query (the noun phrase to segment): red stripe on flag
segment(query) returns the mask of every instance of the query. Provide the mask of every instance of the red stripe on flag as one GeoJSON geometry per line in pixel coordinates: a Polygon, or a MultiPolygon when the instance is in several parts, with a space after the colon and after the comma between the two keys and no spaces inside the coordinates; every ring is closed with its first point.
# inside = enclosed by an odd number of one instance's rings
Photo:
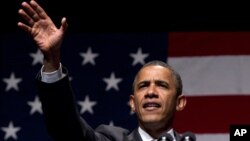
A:
{"type": "Polygon", "coordinates": [[[191,131],[197,133],[229,133],[229,128],[231,124],[250,124],[250,96],[240,96],[234,95],[236,96],[214,96],[192,97],[187,97],[187,104],[186,108],[182,111],[177,113],[175,120],[174,128],[180,132],[191,131]]]}
{"type": "Polygon", "coordinates": [[[170,57],[185,56],[198,56],[219,55],[250,55],[250,32],[170,32],[169,35],[169,45],[168,54],[170,57]]]}

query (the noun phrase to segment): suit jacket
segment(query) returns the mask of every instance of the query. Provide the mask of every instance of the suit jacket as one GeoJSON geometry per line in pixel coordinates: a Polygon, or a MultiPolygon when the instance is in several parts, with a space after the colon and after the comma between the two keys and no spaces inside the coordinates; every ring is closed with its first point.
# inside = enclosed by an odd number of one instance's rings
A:
{"type": "MultiPolygon", "coordinates": [[[[46,127],[49,134],[55,141],[142,141],[141,137],[139,134],[138,129],[135,129],[131,132],[128,130],[120,127],[104,125],[100,125],[95,129],[91,128],[88,124],[80,115],[76,107],[75,100],[69,80],[68,76],[65,77],[58,81],[54,83],[45,83],[41,81],[41,76],[39,72],[36,79],[37,88],[40,100],[41,100],[44,118],[46,127]]],[[[179,136],[180,137],[178,133],[174,132],[178,140],[179,136]]],[[[67,72],[64,68],[65,73],[67,74],[67,72]]]]}

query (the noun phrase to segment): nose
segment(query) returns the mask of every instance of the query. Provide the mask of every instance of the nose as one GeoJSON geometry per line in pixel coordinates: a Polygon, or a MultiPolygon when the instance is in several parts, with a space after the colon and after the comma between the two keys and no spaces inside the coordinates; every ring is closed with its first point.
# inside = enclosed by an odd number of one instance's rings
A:
{"type": "Polygon", "coordinates": [[[158,95],[155,85],[150,85],[148,88],[148,90],[145,96],[145,98],[157,98],[158,96],[158,95]]]}

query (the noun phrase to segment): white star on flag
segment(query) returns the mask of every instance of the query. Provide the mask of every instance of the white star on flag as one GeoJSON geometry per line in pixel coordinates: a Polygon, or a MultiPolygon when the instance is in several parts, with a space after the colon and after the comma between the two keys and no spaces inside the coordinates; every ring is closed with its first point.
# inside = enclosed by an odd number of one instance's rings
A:
{"type": "Polygon", "coordinates": [[[12,72],[10,76],[10,78],[4,78],[3,80],[7,85],[5,91],[8,91],[12,88],[16,90],[17,92],[19,89],[19,88],[17,84],[23,80],[20,78],[16,78],[14,72],[12,72]]]}
{"type": "Polygon", "coordinates": [[[114,72],[112,72],[110,76],[110,78],[104,78],[103,81],[107,83],[107,86],[105,90],[107,91],[111,89],[112,88],[113,88],[118,91],[119,90],[118,83],[122,81],[122,78],[116,78],[114,72]]]}
{"type": "Polygon", "coordinates": [[[29,54],[33,59],[32,65],[34,66],[35,65],[38,63],[42,64],[43,62],[43,57],[44,57],[42,53],[38,48],[36,53],[31,53],[29,54]]]}
{"type": "Polygon", "coordinates": [[[78,101],[78,103],[81,107],[80,113],[82,114],[86,112],[87,111],[91,114],[95,113],[93,111],[93,106],[97,104],[97,102],[95,101],[90,101],[88,94],[87,96],[86,96],[84,101],[78,101]]]}
{"type": "Polygon", "coordinates": [[[93,65],[95,65],[95,60],[94,59],[100,55],[97,53],[93,53],[91,47],[89,47],[86,53],[80,53],[80,56],[84,58],[83,59],[82,65],[84,65],[88,63],[89,63],[93,65]]]}
{"type": "Polygon", "coordinates": [[[42,114],[42,110],[41,103],[37,95],[34,100],[35,101],[28,101],[27,103],[30,107],[31,105],[31,109],[30,113],[31,115],[35,113],[36,112],[40,113],[41,114],[42,114]]]}
{"type": "Polygon", "coordinates": [[[9,127],[4,127],[0,128],[5,132],[4,140],[6,140],[10,138],[11,137],[16,140],[18,139],[17,135],[16,135],[19,130],[20,132],[21,128],[22,127],[14,127],[13,123],[11,120],[8,126],[9,127]]]}
{"type": "Polygon", "coordinates": [[[142,50],[140,47],[137,51],[137,53],[131,53],[130,56],[134,59],[132,65],[134,66],[138,63],[143,64],[141,65],[145,64],[145,58],[149,56],[149,54],[148,53],[144,53],[143,55],[142,50]]]}

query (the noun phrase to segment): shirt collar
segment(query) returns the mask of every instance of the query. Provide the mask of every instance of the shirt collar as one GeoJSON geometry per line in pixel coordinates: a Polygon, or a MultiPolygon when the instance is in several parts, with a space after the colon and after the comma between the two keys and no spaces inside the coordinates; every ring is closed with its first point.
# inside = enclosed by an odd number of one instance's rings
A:
{"type": "MultiPolygon", "coordinates": [[[[153,138],[146,132],[140,127],[138,127],[138,131],[143,141],[151,141],[156,139],[153,138]]],[[[175,141],[175,138],[173,129],[172,128],[166,133],[168,133],[172,136],[174,140],[172,141],[175,141]]]]}

